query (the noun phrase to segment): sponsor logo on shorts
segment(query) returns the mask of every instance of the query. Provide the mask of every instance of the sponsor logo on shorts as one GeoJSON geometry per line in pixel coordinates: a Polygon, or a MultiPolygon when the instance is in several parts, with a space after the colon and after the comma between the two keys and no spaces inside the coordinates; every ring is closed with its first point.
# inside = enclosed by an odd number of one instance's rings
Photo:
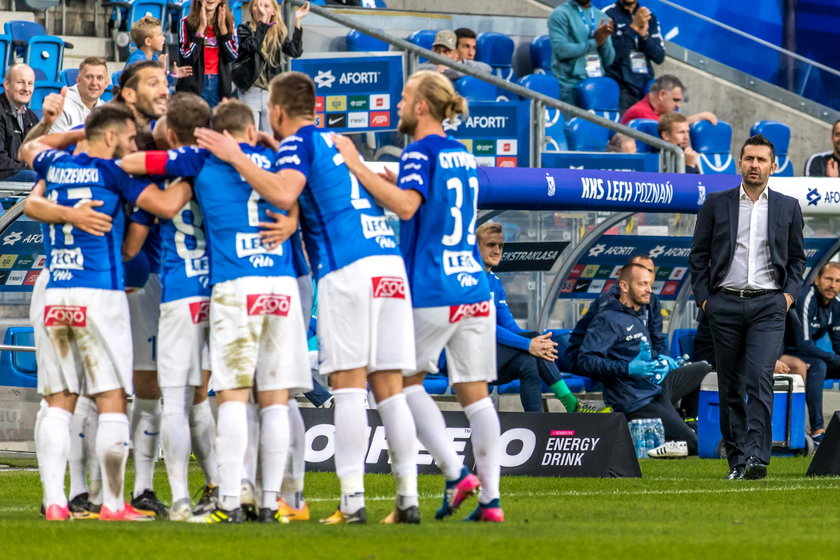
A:
{"type": "Polygon", "coordinates": [[[406,299],[406,284],[404,278],[396,277],[382,276],[382,277],[372,277],[373,289],[373,298],[385,298],[406,299]]]}
{"type": "Polygon", "coordinates": [[[189,304],[190,312],[193,324],[197,324],[206,322],[209,320],[210,308],[210,301],[197,301],[189,304]]]}
{"type": "Polygon", "coordinates": [[[80,306],[45,306],[44,313],[44,318],[45,326],[50,327],[64,326],[79,327],[86,327],[86,307],[80,306]]]}
{"type": "Polygon", "coordinates": [[[286,295],[276,294],[249,294],[247,297],[247,312],[249,316],[261,316],[268,315],[287,316],[291,306],[291,297],[286,295]]]}
{"type": "Polygon", "coordinates": [[[451,323],[456,323],[464,319],[475,317],[489,317],[491,300],[469,304],[465,304],[450,306],[449,321],[451,323]]]}

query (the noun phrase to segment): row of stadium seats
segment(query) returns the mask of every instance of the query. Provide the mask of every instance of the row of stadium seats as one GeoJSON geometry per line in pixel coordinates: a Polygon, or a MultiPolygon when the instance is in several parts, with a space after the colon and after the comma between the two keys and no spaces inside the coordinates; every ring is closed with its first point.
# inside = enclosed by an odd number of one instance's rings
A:
{"type": "Polygon", "coordinates": [[[18,59],[32,67],[36,80],[45,81],[56,81],[63,66],[64,48],[72,48],[72,44],[66,42],[59,37],[48,35],[43,26],[33,22],[16,20],[5,22],[4,27],[4,32],[0,37],[0,68],[4,76],[7,67],[15,63],[18,59]]]}

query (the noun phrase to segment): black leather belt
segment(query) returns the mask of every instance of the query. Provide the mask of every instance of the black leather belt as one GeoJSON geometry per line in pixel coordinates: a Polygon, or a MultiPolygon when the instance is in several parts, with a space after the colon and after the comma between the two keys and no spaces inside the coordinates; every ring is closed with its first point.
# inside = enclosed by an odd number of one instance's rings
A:
{"type": "Polygon", "coordinates": [[[721,288],[720,291],[726,294],[735,296],[746,299],[764,295],[778,293],[782,290],[774,289],[770,290],[766,289],[746,289],[738,290],[726,288],[721,288]]]}

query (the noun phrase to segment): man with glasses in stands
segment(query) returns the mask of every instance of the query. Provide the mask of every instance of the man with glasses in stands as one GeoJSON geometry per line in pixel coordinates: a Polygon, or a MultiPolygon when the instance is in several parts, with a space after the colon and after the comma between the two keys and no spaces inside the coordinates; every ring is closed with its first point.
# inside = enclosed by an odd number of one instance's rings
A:
{"type": "Polygon", "coordinates": [[[33,95],[35,78],[34,70],[25,64],[16,64],[9,67],[6,73],[3,85],[5,89],[4,93],[0,95],[0,181],[17,181],[33,183],[37,180],[37,174],[23,162],[18,159],[18,152],[26,135],[38,122],[39,118],[28,106],[33,95]]]}

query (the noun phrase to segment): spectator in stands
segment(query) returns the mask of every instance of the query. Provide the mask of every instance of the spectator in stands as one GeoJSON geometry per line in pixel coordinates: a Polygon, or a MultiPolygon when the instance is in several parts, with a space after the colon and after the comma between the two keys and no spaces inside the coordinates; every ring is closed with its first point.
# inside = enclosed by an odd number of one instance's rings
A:
{"type": "Polygon", "coordinates": [[[475,60],[476,52],[477,35],[473,30],[468,28],[459,28],[454,31],[456,38],[456,48],[459,54],[461,60],[475,60]]]}
{"type": "MultiPolygon", "coordinates": [[[[433,42],[432,49],[435,53],[439,54],[474,70],[480,71],[488,73],[492,73],[492,68],[485,63],[473,60],[462,59],[457,49],[457,39],[455,33],[449,30],[442,30],[436,34],[433,42]]],[[[448,78],[453,81],[461,78],[464,74],[446,66],[428,62],[419,65],[417,70],[431,70],[441,72],[448,78]]]]}
{"type": "Polygon", "coordinates": [[[84,124],[85,120],[93,109],[104,104],[101,98],[108,83],[108,72],[106,60],[101,57],[88,57],[81,62],[75,85],[69,88],[66,95],[63,112],[59,115],[50,129],[50,133],[63,132],[84,124]]]}
{"type": "MultiPolygon", "coordinates": [[[[146,15],[133,24],[130,31],[131,40],[137,47],[127,58],[124,69],[137,62],[152,60],[159,62],[164,69],[168,71],[167,62],[168,58],[166,54],[161,54],[165,47],[165,38],[160,20],[150,15],[146,15]]],[[[182,78],[190,76],[193,70],[191,66],[178,66],[173,64],[172,78],[182,78]]]]}
{"type": "Polygon", "coordinates": [[[678,146],[683,149],[685,160],[685,173],[696,174],[701,173],[698,164],[699,154],[691,148],[689,144],[690,140],[689,125],[688,118],[681,114],[673,111],[671,111],[662,115],[659,120],[658,127],[658,135],[665,141],[678,146]]]}
{"type": "Polygon", "coordinates": [[[840,262],[828,262],[820,270],[816,280],[810,288],[803,291],[796,303],[796,312],[801,320],[789,322],[786,334],[786,352],[802,359],[809,366],[806,381],[806,399],[808,407],[811,436],[817,441],[821,441],[824,433],[823,420],[823,391],[825,379],[840,379],[840,301],[835,299],[840,291],[840,262]],[[816,344],[825,337],[830,342],[831,350],[823,350],[816,344]]]}
{"type": "Polygon", "coordinates": [[[612,42],[609,38],[614,28],[612,20],[603,12],[591,5],[591,0],[569,0],[553,10],[548,20],[548,28],[552,51],[552,72],[561,85],[560,100],[572,104],[576,104],[575,87],[586,78],[604,76],[606,68],[610,66],[616,58],[612,42]]]}
{"type": "Polygon", "coordinates": [[[283,20],[278,4],[275,0],[252,0],[249,4],[250,21],[239,25],[237,29],[240,43],[240,56],[233,66],[232,79],[239,91],[239,99],[253,110],[255,124],[259,130],[270,132],[268,116],[268,85],[272,78],[279,74],[283,68],[285,56],[295,58],[300,57],[303,52],[301,22],[309,12],[310,6],[308,2],[296,10],[294,28],[290,36],[283,20]]]}
{"type": "Polygon", "coordinates": [[[180,20],[179,35],[181,64],[192,67],[192,75],[177,79],[175,90],[199,94],[211,107],[215,107],[222,99],[230,97],[232,89],[231,66],[237,60],[239,53],[239,43],[232,14],[226,0],[191,0],[190,14],[180,20]]]}
{"type": "Polygon", "coordinates": [[[498,376],[495,384],[504,384],[520,378],[520,399],[525,412],[542,412],[542,380],[563,404],[567,412],[598,412],[595,407],[576,398],[567,387],[555,363],[557,342],[553,341],[551,331],[543,334],[519,328],[506,302],[506,294],[501,281],[491,270],[501,262],[504,243],[503,228],[499,223],[487,222],[476,228],[477,243],[487,273],[496,310],[496,344],[498,376]]]}
{"type": "Polygon", "coordinates": [[[619,112],[623,112],[643,98],[645,85],[654,77],[652,63],[661,64],[665,57],[664,42],[656,16],[646,7],[640,6],[637,0],[618,0],[605,9],[605,13],[614,21],[616,31],[612,36],[612,42],[615,52],[615,60],[606,70],[606,75],[616,81],[620,88],[619,112]]]}
{"type": "Polygon", "coordinates": [[[832,127],[831,139],[833,150],[813,154],[808,159],[805,165],[805,176],[818,177],[840,177],[840,119],[835,121],[832,127]]]}
{"type": "MultiPolygon", "coordinates": [[[[658,120],[665,113],[679,110],[681,104],[685,99],[685,88],[681,81],[673,75],[665,74],[655,80],[651,86],[650,91],[644,98],[629,108],[622,117],[621,123],[626,124],[633,120],[640,118],[658,120]]],[[[701,112],[687,117],[689,124],[702,120],[707,120],[716,125],[718,120],[712,112],[701,112]]]]}
{"type": "Polygon", "coordinates": [[[606,152],[617,153],[629,153],[633,154],[637,152],[635,140],[621,133],[615,133],[606,146],[606,152]]]}
{"type": "Polygon", "coordinates": [[[0,96],[0,110],[3,114],[0,118],[0,180],[9,181],[35,182],[37,178],[36,173],[23,162],[18,159],[18,152],[24,138],[39,120],[38,116],[27,106],[31,100],[34,88],[35,74],[31,67],[25,64],[16,64],[9,67],[6,73],[3,84],[5,91],[0,96]]]}
{"type": "Polygon", "coordinates": [[[621,268],[618,284],[620,293],[619,298],[610,297],[589,326],[580,348],[578,363],[583,374],[603,382],[605,403],[618,411],[623,412],[628,420],[639,418],[661,418],[665,430],[666,444],[648,453],[653,457],[676,457],[697,454],[697,435],[686,423],[677,411],[676,405],[685,396],[698,390],[703,378],[711,369],[707,363],[691,363],[681,367],[671,358],[650,344],[651,335],[644,307],[649,304],[654,276],[646,267],[635,262],[621,268]]]}
{"type": "MultiPolygon", "coordinates": [[[[593,301],[586,313],[578,321],[569,338],[569,344],[565,351],[565,359],[572,372],[579,373],[578,356],[580,347],[591,324],[600,311],[610,300],[619,300],[621,293],[619,283],[617,282],[597,299],[593,301]]],[[[648,302],[643,305],[644,321],[650,334],[649,340],[653,349],[658,353],[664,354],[666,350],[667,338],[662,330],[662,318],[661,305],[657,295],[651,292],[648,302]]],[[[645,254],[632,255],[627,264],[637,264],[643,267],[655,276],[655,266],[651,257],[645,254]]]]}

